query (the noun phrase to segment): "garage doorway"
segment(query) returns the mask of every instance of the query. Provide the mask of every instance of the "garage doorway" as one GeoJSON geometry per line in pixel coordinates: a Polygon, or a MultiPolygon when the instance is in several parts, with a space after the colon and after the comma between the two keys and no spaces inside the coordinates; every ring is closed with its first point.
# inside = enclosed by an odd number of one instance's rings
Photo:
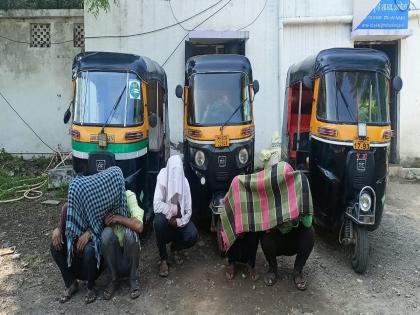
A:
{"type": "MultiPolygon", "coordinates": [[[[391,127],[394,133],[391,143],[389,161],[390,163],[397,164],[399,163],[399,101],[398,94],[391,88],[390,111],[391,127]]],[[[390,60],[391,64],[391,78],[399,74],[399,41],[391,41],[389,42],[355,42],[354,47],[357,48],[370,48],[378,50],[383,52],[387,55],[390,60]]]]}

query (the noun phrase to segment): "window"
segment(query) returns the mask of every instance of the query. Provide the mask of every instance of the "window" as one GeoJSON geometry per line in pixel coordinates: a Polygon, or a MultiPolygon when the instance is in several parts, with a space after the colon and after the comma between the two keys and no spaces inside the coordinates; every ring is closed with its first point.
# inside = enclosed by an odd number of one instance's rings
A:
{"type": "Polygon", "coordinates": [[[250,123],[252,119],[251,105],[249,97],[249,80],[247,75],[243,73],[200,73],[192,76],[190,83],[190,87],[188,111],[188,121],[190,124],[208,126],[221,125],[225,123],[228,125],[237,125],[250,123]]]}
{"type": "Polygon", "coordinates": [[[116,72],[95,72],[85,71],[78,74],[76,81],[75,115],[74,118],[75,123],[90,125],[104,125],[102,124],[121,126],[134,126],[142,124],[143,120],[143,105],[141,91],[141,82],[136,75],[132,73],[116,72]]]}
{"type": "Polygon", "coordinates": [[[51,43],[50,36],[50,24],[44,24],[32,23],[31,25],[30,23],[31,29],[31,36],[30,47],[39,48],[46,48],[50,47],[51,43]]]}
{"type": "Polygon", "coordinates": [[[84,48],[85,43],[84,32],[84,24],[82,23],[75,23],[73,26],[73,46],[76,47],[80,47],[84,48]]]}
{"type": "Polygon", "coordinates": [[[319,119],[335,122],[356,123],[356,122],[375,123],[389,123],[389,80],[382,74],[376,72],[358,71],[348,72],[342,71],[340,72],[330,72],[321,77],[319,89],[317,115],[319,119]]]}

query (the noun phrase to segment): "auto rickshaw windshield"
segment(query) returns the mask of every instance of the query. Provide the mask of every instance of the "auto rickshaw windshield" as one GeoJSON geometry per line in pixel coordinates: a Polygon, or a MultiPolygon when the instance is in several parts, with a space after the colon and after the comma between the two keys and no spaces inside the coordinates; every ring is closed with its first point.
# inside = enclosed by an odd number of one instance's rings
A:
{"type": "Polygon", "coordinates": [[[141,91],[141,82],[135,74],[126,72],[104,72],[82,71],[77,77],[76,82],[75,111],[74,122],[79,124],[92,125],[102,125],[102,124],[123,126],[138,125],[143,122],[143,107],[141,91]]]}
{"type": "Polygon", "coordinates": [[[190,83],[188,113],[188,123],[194,125],[222,125],[229,119],[228,125],[246,124],[252,121],[251,103],[249,96],[249,79],[247,75],[243,73],[200,73],[192,76],[190,83]],[[240,108],[235,112],[238,107],[240,108]]]}
{"type": "Polygon", "coordinates": [[[341,71],[339,72],[330,72],[321,77],[320,81],[318,97],[317,114],[318,119],[331,122],[352,123],[360,122],[374,124],[385,124],[390,122],[389,113],[389,79],[384,75],[378,72],[358,71],[347,72],[341,71]]]}

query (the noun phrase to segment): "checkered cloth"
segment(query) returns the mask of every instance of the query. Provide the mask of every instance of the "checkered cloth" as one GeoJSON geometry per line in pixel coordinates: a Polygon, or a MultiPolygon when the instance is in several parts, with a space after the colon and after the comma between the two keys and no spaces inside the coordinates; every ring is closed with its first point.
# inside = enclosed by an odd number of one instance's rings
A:
{"type": "Polygon", "coordinates": [[[85,231],[89,230],[95,250],[98,268],[99,268],[101,253],[101,236],[103,229],[103,224],[106,214],[111,212],[117,214],[128,217],[127,202],[125,190],[125,183],[122,171],[119,167],[114,166],[92,176],[83,176],[77,177],[70,183],[68,199],[68,205],[65,234],[67,239],[68,257],[68,265],[70,267],[74,250],[75,240],[81,236],[85,231]]]}

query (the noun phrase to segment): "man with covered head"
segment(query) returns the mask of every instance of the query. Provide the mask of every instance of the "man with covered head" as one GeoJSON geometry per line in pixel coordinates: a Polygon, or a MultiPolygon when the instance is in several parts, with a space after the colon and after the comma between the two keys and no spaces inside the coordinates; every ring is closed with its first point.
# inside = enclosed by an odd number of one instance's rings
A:
{"type": "Polygon", "coordinates": [[[177,263],[183,263],[178,255],[178,251],[189,248],[195,244],[198,234],[196,227],[190,220],[192,212],[190,187],[188,181],[184,175],[183,164],[179,154],[169,158],[166,167],[162,169],[158,175],[157,180],[154,197],[154,211],[155,213],[154,226],[160,258],[159,275],[163,277],[167,277],[169,272],[168,262],[167,264],[168,257],[166,245],[171,242],[171,250],[177,263]]]}

